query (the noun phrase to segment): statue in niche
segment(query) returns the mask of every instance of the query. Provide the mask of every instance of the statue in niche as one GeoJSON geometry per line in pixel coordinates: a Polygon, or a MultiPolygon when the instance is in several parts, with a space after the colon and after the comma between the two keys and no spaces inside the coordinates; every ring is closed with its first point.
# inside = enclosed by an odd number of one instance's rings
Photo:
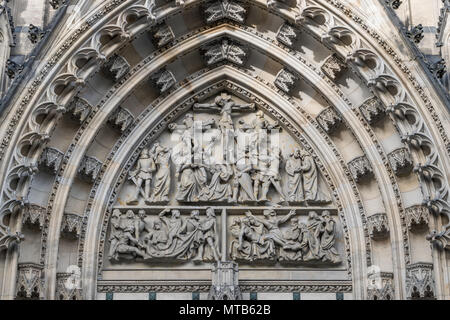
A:
{"type": "Polygon", "coordinates": [[[283,217],[277,217],[275,210],[269,209],[263,211],[264,219],[254,215],[250,212],[247,212],[244,218],[235,218],[230,228],[230,232],[235,239],[231,242],[230,249],[230,255],[233,260],[244,260],[248,261],[267,260],[276,260],[290,262],[320,262],[334,264],[342,262],[335,247],[336,227],[336,223],[331,217],[330,212],[325,210],[320,217],[316,212],[310,212],[306,222],[301,222],[299,218],[295,217],[295,211],[293,210],[283,217]],[[290,219],[290,225],[283,233],[280,227],[290,219]]]}
{"type": "Polygon", "coordinates": [[[259,169],[254,177],[254,194],[256,198],[260,201],[268,201],[267,196],[271,184],[280,195],[280,202],[285,202],[285,197],[280,183],[281,177],[279,171],[281,159],[281,150],[277,147],[272,147],[269,154],[259,156],[259,169]],[[261,183],[261,195],[258,199],[259,187],[261,183]]]}
{"type": "Polygon", "coordinates": [[[215,98],[214,103],[210,104],[202,104],[198,103],[194,104],[193,109],[201,111],[212,111],[220,113],[220,119],[218,123],[218,127],[222,135],[223,151],[224,158],[230,162],[234,162],[234,145],[235,133],[234,124],[232,118],[232,113],[248,111],[252,111],[255,110],[255,103],[240,105],[234,102],[229,94],[225,93],[222,93],[215,98]]]}
{"type": "Polygon", "coordinates": [[[302,161],[303,183],[304,186],[305,200],[311,202],[328,202],[330,201],[325,194],[323,194],[319,188],[319,175],[316,164],[313,158],[309,153],[304,150],[301,151],[302,161]]]}
{"type": "Polygon", "coordinates": [[[212,178],[209,187],[209,201],[222,201],[233,202],[233,197],[232,199],[233,194],[232,187],[230,183],[234,174],[232,166],[227,164],[218,164],[211,168],[212,178]]]}
{"type": "Polygon", "coordinates": [[[133,182],[136,186],[135,193],[133,199],[126,203],[130,205],[134,205],[138,203],[138,197],[140,193],[143,197],[145,202],[150,204],[150,197],[152,177],[154,172],[156,171],[156,166],[153,157],[151,157],[148,149],[144,148],[141,153],[137,162],[135,170],[134,170],[129,173],[129,177],[133,182]],[[144,190],[142,189],[142,185],[144,185],[144,190]]]}
{"type": "Polygon", "coordinates": [[[241,156],[237,161],[235,167],[235,172],[233,182],[233,202],[238,202],[255,201],[257,200],[254,193],[252,185],[253,184],[252,180],[253,170],[252,166],[250,162],[248,149],[246,149],[243,154],[237,154],[241,156]]]}
{"type": "Polygon", "coordinates": [[[169,195],[171,182],[170,173],[170,161],[171,153],[170,149],[162,146],[157,141],[151,149],[151,154],[154,155],[154,159],[157,169],[154,179],[154,185],[153,189],[152,202],[165,202],[169,201],[169,195]]]}
{"type": "Polygon", "coordinates": [[[300,149],[296,148],[293,153],[289,157],[289,158],[286,162],[285,170],[288,175],[288,202],[300,202],[304,201],[303,179],[302,172],[302,166],[301,153],[300,149]]]}

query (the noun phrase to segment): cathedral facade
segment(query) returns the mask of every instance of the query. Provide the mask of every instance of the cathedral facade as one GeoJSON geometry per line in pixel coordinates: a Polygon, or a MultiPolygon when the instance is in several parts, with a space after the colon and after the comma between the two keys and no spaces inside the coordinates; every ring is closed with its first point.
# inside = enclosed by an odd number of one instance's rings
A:
{"type": "Polygon", "coordinates": [[[225,299],[345,300],[450,299],[450,113],[449,85],[446,64],[450,63],[450,1],[433,0],[426,4],[418,0],[83,0],[0,1],[0,183],[0,299],[96,300],[225,299]]]}

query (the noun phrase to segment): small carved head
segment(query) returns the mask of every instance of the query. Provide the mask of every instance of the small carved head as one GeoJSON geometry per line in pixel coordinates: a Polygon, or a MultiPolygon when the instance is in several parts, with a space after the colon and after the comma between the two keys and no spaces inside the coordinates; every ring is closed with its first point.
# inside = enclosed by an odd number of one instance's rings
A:
{"type": "Polygon", "coordinates": [[[191,218],[199,219],[199,214],[200,214],[199,210],[193,210],[191,213],[191,218]]]}
{"type": "Polygon", "coordinates": [[[178,210],[172,210],[172,218],[179,218],[180,216],[180,211],[178,210]]]}
{"type": "Polygon", "coordinates": [[[215,213],[213,208],[212,207],[208,207],[206,210],[206,215],[209,217],[215,217],[215,213]]]}
{"type": "Polygon", "coordinates": [[[126,215],[126,217],[130,219],[135,217],[135,215],[133,211],[131,210],[127,210],[126,215]]]}
{"type": "Polygon", "coordinates": [[[146,216],[146,214],[145,210],[141,209],[138,211],[138,214],[139,218],[144,219],[146,216]]]}

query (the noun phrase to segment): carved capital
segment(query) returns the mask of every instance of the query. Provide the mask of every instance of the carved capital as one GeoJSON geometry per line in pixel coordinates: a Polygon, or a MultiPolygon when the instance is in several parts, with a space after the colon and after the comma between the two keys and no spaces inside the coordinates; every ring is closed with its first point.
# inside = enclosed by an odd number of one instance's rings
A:
{"type": "Polygon", "coordinates": [[[277,40],[281,43],[289,47],[292,47],[298,35],[298,31],[294,27],[289,24],[285,23],[280,28],[276,36],[277,40]]]}
{"type": "Polygon", "coordinates": [[[55,148],[54,148],[49,147],[45,148],[39,160],[39,165],[49,170],[53,173],[57,173],[60,167],[62,160],[64,156],[63,152],[55,148]]]}
{"type": "Polygon", "coordinates": [[[113,127],[118,129],[122,132],[123,132],[133,123],[134,119],[133,114],[132,116],[131,112],[124,108],[120,107],[118,107],[110,116],[108,120],[108,124],[109,122],[113,127]]]}
{"type": "Polygon", "coordinates": [[[77,97],[76,97],[72,103],[70,105],[68,109],[72,114],[73,118],[80,122],[81,123],[88,117],[92,109],[92,106],[85,100],[81,98],[77,97]]]}
{"type": "Polygon", "coordinates": [[[329,134],[331,134],[337,130],[340,126],[342,122],[343,121],[341,117],[335,110],[332,106],[329,106],[329,107],[323,110],[317,115],[316,119],[319,124],[322,128],[325,131],[329,134]]]}
{"type": "Polygon", "coordinates": [[[204,56],[207,66],[213,65],[217,63],[227,61],[240,66],[244,64],[245,60],[247,54],[245,48],[239,44],[231,41],[227,39],[223,39],[223,40],[215,44],[204,49],[204,56]]]}
{"type": "Polygon", "coordinates": [[[413,162],[412,161],[411,156],[407,148],[398,148],[388,154],[388,158],[393,170],[397,176],[401,176],[409,173],[411,170],[413,166],[413,162]]]}
{"type": "Polygon", "coordinates": [[[368,224],[368,229],[370,237],[374,239],[375,240],[379,239],[383,239],[389,236],[389,225],[387,217],[388,216],[384,213],[377,213],[367,218],[368,224]]]}
{"type": "Polygon", "coordinates": [[[97,178],[98,174],[99,173],[102,166],[102,163],[97,159],[93,157],[88,156],[84,156],[79,167],[78,172],[81,177],[93,181],[97,178]]]}
{"type": "Polygon", "coordinates": [[[362,114],[366,120],[369,124],[373,124],[377,122],[381,119],[382,119],[385,114],[385,109],[382,104],[382,103],[378,98],[374,97],[368,99],[360,106],[360,110],[362,114]]]}
{"type": "Polygon", "coordinates": [[[332,55],[328,57],[322,65],[321,69],[324,74],[332,80],[335,81],[341,74],[341,73],[347,69],[347,65],[343,62],[341,60],[336,54],[332,54],[332,55]]]}
{"type": "Polygon", "coordinates": [[[349,169],[353,178],[356,182],[360,182],[364,178],[366,178],[372,176],[373,172],[373,170],[371,166],[369,161],[366,156],[360,156],[350,161],[348,164],[349,169]]]}
{"type": "Polygon", "coordinates": [[[80,235],[82,222],[82,217],[76,214],[66,213],[64,213],[63,218],[61,225],[61,233],[64,235],[71,235],[77,238],[80,235]]]}
{"type": "Polygon", "coordinates": [[[285,92],[289,94],[291,90],[295,85],[295,83],[298,79],[298,77],[285,69],[282,69],[277,75],[274,83],[276,87],[277,87],[285,92]]]}
{"type": "Polygon", "coordinates": [[[418,263],[411,264],[406,267],[406,283],[407,299],[412,300],[435,300],[435,285],[433,275],[433,263],[418,262],[418,263]]]}
{"type": "Polygon", "coordinates": [[[229,19],[235,21],[239,23],[244,23],[246,15],[246,9],[238,3],[231,1],[223,0],[221,1],[217,1],[213,3],[206,7],[204,11],[205,19],[208,24],[224,19],[229,19]]]}
{"type": "Polygon", "coordinates": [[[154,82],[159,89],[161,94],[162,93],[163,93],[170,89],[173,85],[175,85],[176,81],[175,77],[171,71],[167,70],[162,70],[162,71],[158,73],[155,77],[152,78],[154,82]]]}
{"type": "Polygon", "coordinates": [[[35,225],[42,229],[44,225],[46,213],[46,208],[43,207],[35,204],[27,204],[24,208],[22,218],[22,224],[35,225]]]}
{"type": "Polygon", "coordinates": [[[417,205],[406,208],[405,212],[408,229],[411,230],[422,229],[427,227],[429,222],[429,210],[424,206],[420,205],[417,205]]]}
{"type": "Polygon", "coordinates": [[[378,273],[369,274],[368,296],[368,300],[393,300],[395,295],[393,280],[393,273],[389,272],[376,272],[378,273]]]}
{"type": "Polygon", "coordinates": [[[78,283],[79,279],[72,273],[57,273],[56,278],[57,276],[56,298],[59,300],[81,300],[82,298],[81,288],[80,288],[78,283]]]}
{"type": "Polygon", "coordinates": [[[16,299],[21,300],[27,300],[29,299],[38,300],[43,298],[43,287],[44,289],[43,280],[43,266],[38,264],[32,263],[22,263],[18,265],[18,274],[16,288],[16,299]]]}
{"type": "Polygon", "coordinates": [[[161,47],[169,43],[173,40],[175,39],[175,37],[171,27],[166,24],[163,24],[158,26],[156,30],[153,34],[153,38],[157,46],[157,47],[161,47]]]}
{"type": "Polygon", "coordinates": [[[104,68],[108,74],[110,74],[116,82],[120,80],[125,74],[129,72],[130,68],[130,64],[126,61],[126,59],[116,54],[105,64],[104,68]]]}

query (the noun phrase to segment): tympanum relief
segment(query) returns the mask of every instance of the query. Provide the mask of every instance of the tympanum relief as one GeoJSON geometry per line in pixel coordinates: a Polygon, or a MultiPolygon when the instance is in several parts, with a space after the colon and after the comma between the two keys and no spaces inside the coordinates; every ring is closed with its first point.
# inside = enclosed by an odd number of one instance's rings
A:
{"type": "Polygon", "coordinates": [[[208,99],[198,101],[178,120],[168,125],[166,131],[155,141],[141,150],[120,193],[110,223],[109,258],[112,262],[120,260],[159,260],[208,262],[221,260],[283,262],[295,263],[314,262],[337,264],[341,262],[335,243],[337,224],[329,193],[312,155],[299,145],[279,123],[270,117],[254,103],[244,101],[223,91],[208,99]]]}

